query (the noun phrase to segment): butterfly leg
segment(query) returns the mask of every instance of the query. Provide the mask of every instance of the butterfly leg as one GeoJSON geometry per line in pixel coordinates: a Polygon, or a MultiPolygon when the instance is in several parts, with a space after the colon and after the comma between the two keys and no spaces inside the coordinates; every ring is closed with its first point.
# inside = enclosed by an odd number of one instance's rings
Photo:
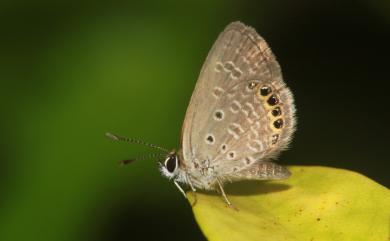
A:
{"type": "Polygon", "coordinates": [[[217,177],[217,182],[219,186],[219,188],[224,199],[228,206],[229,207],[237,211],[239,210],[231,203],[227,197],[223,188],[223,186],[220,180],[217,177]]]}
{"type": "Polygon", "coordinates": [[[174,183],[179,190],[184,196],[187,200],[187,196],[185,192],[181,187],[175,180],[174,183]]]}
{"type": "Polygon", "coordinates": [[[194,200],[192,204],[192,206],[195,206],[196,202],[197,204],[197,199],[196,190],[193,185],[191,181],[188,176],[189,175],[184,176],[186,177],[187,182],[189,185],[193,193],[194,200]]]}

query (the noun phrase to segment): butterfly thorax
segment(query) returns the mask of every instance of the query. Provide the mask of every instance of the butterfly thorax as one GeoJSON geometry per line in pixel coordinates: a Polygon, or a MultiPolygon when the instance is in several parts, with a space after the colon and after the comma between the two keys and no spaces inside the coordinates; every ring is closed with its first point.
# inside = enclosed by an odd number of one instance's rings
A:
{"type": "Polygon", "coordinates": [[[217,181],[218,173],[217,173],[214,165],[213,165],[211,160],[206,158],[204,159],[191,158],[191,160],[185,160],[183,155],[180,155],[181,161],[181,168],[187,177],[186,182],[187,184],[191,184],[195,187],[201,189],[209,190],[215,188],[217,181]]]}

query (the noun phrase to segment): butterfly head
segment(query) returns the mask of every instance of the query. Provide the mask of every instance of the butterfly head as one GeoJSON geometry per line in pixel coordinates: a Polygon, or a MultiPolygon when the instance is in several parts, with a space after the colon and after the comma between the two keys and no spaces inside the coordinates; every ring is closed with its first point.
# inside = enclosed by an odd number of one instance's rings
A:
{"type": "MultiPolygon", "coordinates": [[[[139,144],[161,151],[165,153],[165,158],[159,162],[162,174],[170,179],[176,179],[182,173],[180,167],[180,159],[178,154],[175,150],[171,151],[168,150],[159,146],[142,141],[135,139],[131,138],[123,137],[110,133],[106,133],[106,136],[111,139],[117,141],[122,141],[139,144]]],[[[136,160],[149,158],[156,157],[161,158],[161,153],[152,153],[151,155],[143,156],[139,158],[123,160],[119,163],[123,165],[131,163],[136,160]]]]}

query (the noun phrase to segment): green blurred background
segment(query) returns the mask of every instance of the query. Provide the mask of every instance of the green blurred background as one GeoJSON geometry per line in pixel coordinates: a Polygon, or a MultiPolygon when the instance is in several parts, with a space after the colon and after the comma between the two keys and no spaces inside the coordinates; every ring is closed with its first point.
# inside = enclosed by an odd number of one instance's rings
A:
{"type": "Polygon", "coordinates": [[[153,240],[200,240],[204,239],[192,216],[190,205],[169,181],[161,177],[154,161],[141,161],[122,168],[117,165],[118,160],[152,152],[145,147],[112,142],[103,137],[106,131],[138,138],[170,148],[177,148],[180,140],[180,131],[186,108],[203,61],[220,31],[231,21],[239,20],[256,28],[268,41],[282,66],[285,79],[295,95],[298,112],[298,129],[291,149],[281,156],[280,162],[289,165],[322,165],[351,169],[362,173],[384,185],[389,186],[389,160],[387,152],[389,146],[388,109],[390,38],[390,5],[388,0],[367,1],[225,1],[215,0],[187,2],[177,1],[153,1],[97,3],[63,3],[3,1],[0,5],[0,104],[1,111],[0,182],[0,241],[34,240],[63,241],[153,240]]]}

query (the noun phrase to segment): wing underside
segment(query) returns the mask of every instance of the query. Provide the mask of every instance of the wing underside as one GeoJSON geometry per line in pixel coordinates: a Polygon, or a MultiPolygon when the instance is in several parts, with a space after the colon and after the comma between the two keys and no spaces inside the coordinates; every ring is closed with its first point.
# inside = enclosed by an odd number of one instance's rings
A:
{"type": "Polygon", "coordinates": [[[234,175],[254,164],[275,157],[279,152],[287,147],[295,128],[294,107],[292,95],[283,81],[279,65],[265,40],[257,34],[255,30],[238,22],[234,22],[227,26],[225,30],[221,33],[212,48],[203,66],[186,114],[182,132],[182,154],[186,165],[191,165],[191,162],[207,162],[208,167],[212,167],[216,174],[234,175]]]}

